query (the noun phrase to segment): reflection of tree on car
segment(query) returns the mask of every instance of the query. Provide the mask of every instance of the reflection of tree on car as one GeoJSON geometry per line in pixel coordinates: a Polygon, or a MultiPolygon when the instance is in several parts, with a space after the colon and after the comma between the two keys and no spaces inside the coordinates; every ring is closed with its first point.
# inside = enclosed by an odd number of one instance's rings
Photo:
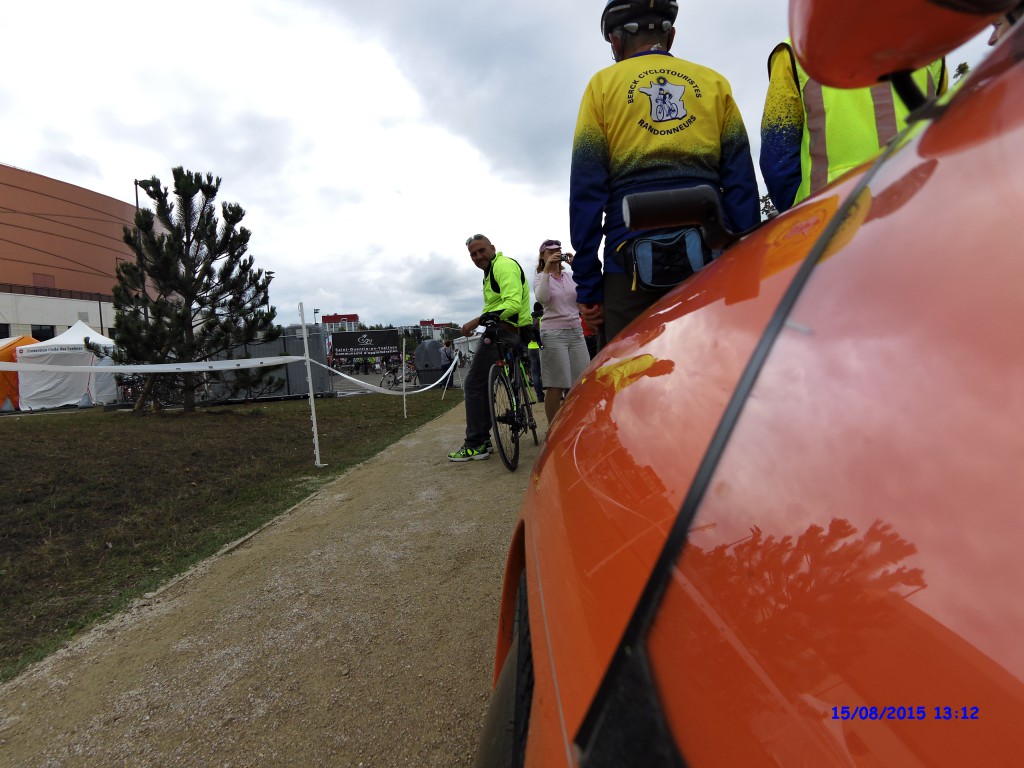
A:
{"type": "Polygon", "coordinates": [[[898,597],[926,587],[921,569],[900,564],[917,549],[878,519],[861,535],[847,519],[832,519],[827,530],[813,524],[798,536],[766,534],[760,527],[751,528],[749,536],[730,544],[719,544],[708,550],[691,543],[685,554],[684,570],[692,584],[714,584],[722,619],[742,638],[745,646],[763,648],[764,664],[786,664],[785,677],[800,681],[799,690],[813,689],[827,680],[829,667],[846,661],[837,655],[820,662],[810,648],[822,648],[826,654],[850,653],[870,627],[883,626],[890,593],[898,597]],[[807,626],[806,617],[824,611],[833,619],[827,625],[807,626]],[[806,649],[805,653],[789,654],[790,649],[806,649]]]}

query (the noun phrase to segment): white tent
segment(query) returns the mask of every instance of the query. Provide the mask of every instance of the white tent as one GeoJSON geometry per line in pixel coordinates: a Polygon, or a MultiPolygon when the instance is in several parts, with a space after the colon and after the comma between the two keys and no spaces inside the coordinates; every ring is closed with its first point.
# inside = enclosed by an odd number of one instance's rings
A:
{"type": "MultiPolygon", "coordinates": [[[[71,405],[86,406],[111,403],[117,401],[117,389],[114,374],[20,371],[19,376],[19,406],[21,410],[34,410],[71,405]]],[[[75,325],[53,339],[23,346],[17,348],[17,362],[47,365],[74,365],[87,366],[99,364],[102,359],[85,346],[85,338],[108,354],[114,348],[114,341],[91,329],[85,322],[78,321],[75,325]]]]}
{"type": "Polygon", "coordinates": [[[475,334],[469,338],[460,336],[454,339],[454,347],[464,356],[474,353],[480,343],[481,335],[475,334]]]}

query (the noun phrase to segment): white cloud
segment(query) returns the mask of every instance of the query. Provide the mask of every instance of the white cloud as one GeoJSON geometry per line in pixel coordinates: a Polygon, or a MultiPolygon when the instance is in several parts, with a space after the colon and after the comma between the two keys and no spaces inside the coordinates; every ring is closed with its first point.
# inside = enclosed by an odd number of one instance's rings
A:
{"type": "MultiPolygon", "coordinates": [[[[405,0],[370,5],[319,0],[180,0],[172,11],[125,0],[109,0],[100,7],[58,0],[42,4],[19,3],[5,9],[5,44],[0,50],[0,66],[8,75],[0,95],[1,161],[132,202],[135,180],[157,175],[167,184],[174,165],[222,176],[221,199],[243,205],[257,265],[277,273],[270,293],[284,323],[297,320],[297,302],[329,312],[358,312],[366,322],[464,321],[480,308],[480,273],[469,261],[462,243],[469,234],[483,232],[530,271],[537,244],[548,236],[568,240],[567,201],[569,153],[580,96],[591,74],[611,61],[598,30],[600,5],[530,0],[470,4],[405,0]]],[[[756,156],[768,51],[785,35],[786,1],[694,0],[682,9],[674,53],[720,70],[732,82],[756,156]]]]}

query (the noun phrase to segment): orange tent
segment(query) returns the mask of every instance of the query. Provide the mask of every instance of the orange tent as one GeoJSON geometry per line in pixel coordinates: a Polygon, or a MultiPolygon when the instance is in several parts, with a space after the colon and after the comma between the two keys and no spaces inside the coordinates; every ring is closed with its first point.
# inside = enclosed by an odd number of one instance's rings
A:
{"type": "MultiPolygon", "coordinates": [[[[18,373],[11,371],[0,371],[0,411],[19,409],[19,399],[18,394],[19,390],[18,373]]],[[[37,343],[37,340],[30,336],[23,335],[9,338],[0,339],[0,362],[16,362],[16,349],[21,346],[37,343]]]]}

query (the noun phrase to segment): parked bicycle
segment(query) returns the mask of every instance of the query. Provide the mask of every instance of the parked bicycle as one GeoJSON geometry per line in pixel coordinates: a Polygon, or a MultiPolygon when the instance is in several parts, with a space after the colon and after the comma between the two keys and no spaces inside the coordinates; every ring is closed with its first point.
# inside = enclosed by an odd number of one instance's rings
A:
{"type": "MultiPolygon", "coordinates": [[[[397,389],[401,387],[403,379],[403,375],[400,371],[398,365],[390,365],[382,377],[380,383],[381,388],[397,389]]],[[[414,386],[418,385],[418,374],[414,364],[410,363],[405,365],[404,381],[414,386]]]]}
{"type": "Polygon", "coordinates": [[[487,330],[481,343],[498,343],[501,354],[490,370],[488,380],[489,401],[493,435],[498,454],[509,471],[517,469],[520,453],[520,436],[531,430],[535,446],[539,444],[526,368],[518,340],[514,343],[507,343],[499,339],[497,333],[497,318],[484,317],[481,322],[487,330]]]}
{"type": "Polygon", "coordinates": [[[388,368],[381,378],[379,387],[393,389],[399,387],[401,380],[397,368],[388,368]]]}

